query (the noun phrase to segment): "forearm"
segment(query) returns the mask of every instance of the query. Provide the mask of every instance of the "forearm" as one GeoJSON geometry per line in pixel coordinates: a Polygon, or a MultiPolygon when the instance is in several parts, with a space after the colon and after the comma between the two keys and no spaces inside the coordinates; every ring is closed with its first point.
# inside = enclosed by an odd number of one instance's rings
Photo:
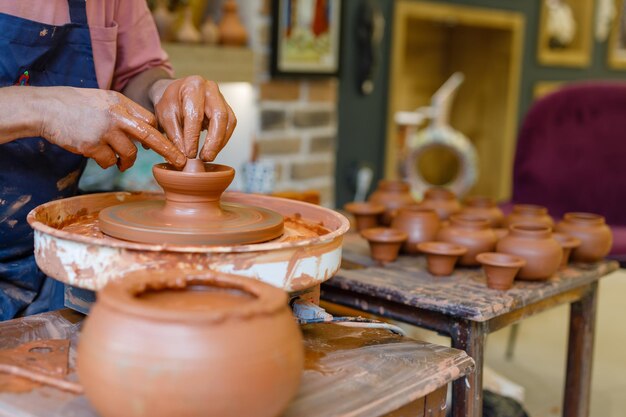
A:
{"type": "Polygon", "coordinates": [[[42,130],[43,121],[42,108],[42,103],[45,99],[45,95],[50,93],[39,87],[17,86],[0,87],[0,143],[6,143],[21,138],[26,137],[39,136],[42,130]]]}
{"type": "Polygon", "coordinates": [[[168,72],[164,68],[156,67],[147,70],[131,78],[122,92],[125,96],[152,112],[154,112],[154,105],[150,95],[150,89],[157,81],[165,79],[169,80],[171,78],[168,72]]]}

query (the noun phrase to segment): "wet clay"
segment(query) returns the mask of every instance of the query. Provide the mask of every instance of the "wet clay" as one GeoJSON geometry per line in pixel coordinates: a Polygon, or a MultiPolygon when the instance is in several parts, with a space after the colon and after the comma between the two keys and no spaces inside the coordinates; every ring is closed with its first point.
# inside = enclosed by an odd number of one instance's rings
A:
{"type": "Polygon", "coordinates": [[[134,242],[198,245],[225,245],[259,243],[271,240],[281,236],[284,230],[284,221],[281,215],[268,209],[231,203],[220,202],[221,195],[234,179],[235,171],[230,167],[218,164],[204,163],[198,160],[189,160],[182,172],[175,169],[169,164],[158,164],[153,167],[153,175],[165,192],[165,200],[152,200],[116,205],[102,210],[99,215],[100,225],[102,232],[113,237],[134,242]]]}
{"type": "Polygon", "coordinates": [[[482,264],[487,280],[487,287],[499,290],[509,290],[513,285],[514,279],[521,267],[525,265],[526,261],[521,257],[503,253],[488,252],[477,255],[477,260],[482,264]]]}
{"type": "Polygon", "coordinates": [[[211,272],[180,271],[146,271],[130,274],[122,280],[112,282],[99,292],[97,300],[84,324],[78,349],[77,370],[87,398],[102,417],[134,416],[138,417],[203,416],[235,417],[244,416],[274,417],[281,414],[297,391],[303,367],[304,353],[301,333],[288,306],[287,294],[282,290],[252,279],[211,272]],[[192,292],[183,300],[200,306],[203,298],[210,307],[191,310],[175,300],[181,292],[192,292]],[[217,301],[216,294],[222,296],[224,301],[217,301]]]}
{"type": "Polygon", "coordinates": [[[455,265],[459,257],[463,255],[467,252],[467,248],[460,245],[444,242],[430,241],[432,242],[424,242],[417,245],[417,248],[427,256],[427,268],[431,274],[439,276],[448,276],[452,274],[455,265]]]}

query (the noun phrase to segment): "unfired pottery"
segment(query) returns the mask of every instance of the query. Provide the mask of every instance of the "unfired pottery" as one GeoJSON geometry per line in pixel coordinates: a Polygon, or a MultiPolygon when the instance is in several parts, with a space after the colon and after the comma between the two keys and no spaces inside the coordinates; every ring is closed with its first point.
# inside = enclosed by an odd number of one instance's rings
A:
{"type": "Polygon", "coordinates": [[[486,252],[478,255],[476,259],[483,265],[483,269],[487,280],[487,287],[499,290],[509,290],[513,285],[514,279],[519,271],[526,263],[525,259],[511,254],[491,252],[486,252]]]}
{"type": "Polygon", "coordinates": [[[563,255],[561,263],[561,268],[565,267],[568,263],[572,250],[580,246],[582,242],[578,238],[562,233],[553,233],[553,237],[558,241],[561,246],[563,250],[563,255]]]}
{"type": "Polygon", "coordinates": [[[497,205],[493,198],[481,196],[473,196],[468,198],[464,201],[464,205],[461,211],[463,213],[486,218],[490,221],[490,227],[497,228],[502,225],[504,219],[504,215],[501,209],[497,205]]]}
{"type": "Polygon", "coordinates": [[[84,324],[78,346],[77,372],[88,399],[102,417],[169,417],[176,416],[199,417],[213,416],[228,417],[255,416],[274,417],[280,415],[297,391],[303,367],[303,347],[301,334],[288,307],[288,297],[284,291],[252,279],[217,273],[172,270],[168,271],[142,271],[110,283],[103,289],[84,324]]]}
{"type": "Polygon", "coordinates": [[[238,15],[238,7],[235,0],[226,0],[222,7],[222,17],[219,24],[220,44],[227,46],[244,46],[247,44],[248,36],[247,32],[238,15]]]}
{"type": "Polygon", "coordinates": [[[386,208],[385,214],[383,215],[382,224],[386,226],[390,225],[396,213],[399,208],[408,205],[416,203],[410,192],[410,184],[404,181],[394,180],[382,180],[378,182],[378,187],[370,196],[368,201],[383,204],[386,208]]]}
{"type": "Polygon", "coordinates": [[[475,257],[480,253],[493,251],[497,242],[497,238],[487,219],[459,213],[455,214],[450,217],[450,225],[441,229],[438,234],[437,240],[457,244],[468,248],[467,253],[460,258],[459,265],[472,266],[479,265],[475,257]]]}
{"type": "Polygon", "coordinates": [[[451,275],[458,258],[467,252],[467,248],[452,243],[431,241],[419,243],[417,246],[420,251],[426,254],[428,271],[433,275],[442,276],[447,276],[451,275]]]}
{"type": "Polygon", "coordinates": [[[567,234],[580,239],[581,245],[572,251],[571,257],[574,262],[595,262],[600,260],[610,253],[612,245],[612,233],[609,227],[606,225],[604,217],[596,214],[588,213],[566,213],[561,221],[556,227],[556,231],[567,234]]]}
{"type": "Polygon", "coordinates": [[[530,224],[543,225],[551,227],[554,227],[554,222],[552,218],[548,213],[547,208],[542,206],[529,204],[515,204],[512,211],[504,220],[504,225],[507,227],[513,224],[519,223],[524,224],[530,224]]]}
{"type": "Polygon", "coordinates": [[[408,236],[405,232],[395,229],[378,227],[380,228],[375,228],[363,230],[360,234],[369,242],[371,253],[371,257],[375,260],[382,264],[392,262],[396,260],[401,246],[407,240],[408,236]]]}
{"type": "Polygon", "coordinates": [[[409,254],[415,254],[419,253],[417,246],[418,243],[435,240],[438,231],[440,226],[440,222],[436,212],[431,209],[421,207],[417,205],[409,205],[399,209],[391,224],[391,228],[401,230],[407,233],[408,237],[407,241],[403,244],[402,251],[409,254]]]}
{"type": "Polygon", "coordinates": [[[361,231],[370,228],[378,227],[381,218],[385,210],[385,206],[381,204],[368,202],[352,202],[346,204],[343,208],[355,217],[357,231],[361,231]]]}
{"type": "Polygon", "coordinates": [[[423,207],[434,209],[442,220],[446,220],[452,215],[461,211],[461,205],[456,196],[453,192],[447,189],[439,187],[428,188],[424,195],[423,201],[419,204],[423,207]]]}
{"type": "Polygon", "coordinates": [[[561,246],[552,236],[550,227],[541,225],[514,224],[510,226],[508,235],[499,241],[496,248],[498,252],[506,253],[519,256],[525,259],[527,263],[520,271],[518,276],[520,279],[533,280],[544,280],[549,278],[559,269],[563,253],[561,246]]]}

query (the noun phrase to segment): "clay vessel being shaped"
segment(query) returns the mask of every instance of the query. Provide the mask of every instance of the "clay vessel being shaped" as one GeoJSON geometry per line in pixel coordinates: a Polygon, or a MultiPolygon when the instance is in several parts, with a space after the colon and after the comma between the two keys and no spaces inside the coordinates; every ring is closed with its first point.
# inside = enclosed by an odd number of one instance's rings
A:
{"type": "Polygon", "coordinates": [[[372,259],[376,260],[379,264],[384,264],[392,262],[396,260],[401,246],[407,240],[408,236],[405,232],[394,229],[381,227],[363,230],[360,234],[369,242],[372,259]]]}
{"type": "Polygon", "coordinates": [[[512,211],[504,220],[504,225],[507,227],[513,224],[519,223],[524,224],[544,225],[553,228],[554,226],[554,222],[552,218],[548,213],[547,208],[542,206],[529,204],[515,204],[512,211]]]}
{"type": "Polygon", "coordinates": [[[424,194],[424,200],[419,204],[423,207],[434,209],[437,213],[442,221],[449,219],[451,215],[455,214],[461,211],[461,205],[456,196],[453,192],[447,189],[439,187],[434,187],[428,189],[424,194]]]}
{"type": "Polygon", "coordinates": [[[480,217],[487,218],[490,222],[490,226],[493,228],[499,228],[502,224],[504,219],[504,215],[501,209],[497,205],[493,198],[481,196],[474,196],[466,199],[463,207],[461,211],[462,213],[480,217]]]}
{"type": "Polygon", "coordinates": [[[521,257],[526,260],[526,264],[519,272],[518,278],[529,280],[545,280],[550,278],[560,267],[563,254],[561,246],[552,236],[551,230],[548,226],[538,225],[515,224],[510,226],[508,235],[499,241],[496,248],[497,252],[507,253],[521,257]]]}
{"type": "Polygon", "coordinates": [[[378,187],[370,196],[368,201],[375,203],[383,204],[386,208],[385,212],[382,219],[382,224],[385,226],[389,226],[396,214],[397,210],[401,207],[416,203],[410,192],[410,184],[404,181],[394,180],[382,180],[378,182],[378,187]]]}
{"type": "Polygon", "coordinates": [[[493,230],[489,226],[489,220],[483,218],[459,213],[450,217],[450,225],[441,229],[438,234],[437,240],[457,244],[467,248],[467,252],[459,260],[459,265],[470,266],[480,265],[475,257],[480,253],[493,251],[497,242],[497,238],[493,230]]]}
{"type": "Polygon", "coordinates": [[[556,231],[567,234],[580,239],[581,245],[572,251],[571,257],[574,262],[596,262],[608,255],[611,249],[613,240],[610,228],[606,225],[604,217],[596,214],[588,213],[566,213],[561,221],[556,227],[556,231]]]}
{"type": "Polygon", "coordinates": [[[428,271],[433,275],[440,276],[448,276],[452,274],[455,265],[459,257],[463,255],[467,252],[467,248],[452,243],[431,241],[419,243],[417,246],[420,251],[426,254],[428,271]]]}
{"type": "Polygon", "coordinates": [[[513,285],[514,279],[519,271],[526,263],[525,259],[517,256],[504,253],[486,252],[478,255],[477,260],[482,264],[487,280],[487,287],[499,290],[509,290],[513,285]]]}
{"type": "Polygon", "coordinates": [[[219,32],[220,44],[228,46],[246,46],[248,37],[246,29],[239,18],[238,13],[238,7],[235,0],[226,0],[222,7],[222,18],[219,24],[219,32]]]}
{"type": "Polygon", "coordinates": [[[397,213],[391,224],[392,228],[406,232],[408,236],[407,241],[403,244],[402,249],[403,253],[414,254],[420,253],[417,247],[418,243],[435,240],[440,227],[440,222],[436,212],[431,209],[422,207],[414,204],[400,208],[397,213]]]}
{"type": "Polygon", "coordinates": [[[208,416],[233,417],[249,416],[272,417],[280,415],[297,391],[303,367],[303,347],[301,334],[288,307],[288,297],[284,291],[252,279],[218,273],[170,270],[166,271],[141,271],[112,282],[98,293],[98,298],[83,326],[78,347],[77,372],[87,397],[101,417],[133,416],[137,417],[208,416]]]}
{"type": "Polygon", "coordinates": [[[345,205],[344,209],[350,213],[355,217],[357,231],[361,231],[370,228],[374,228],[378,226],[380,222],[380,219],[385,211],[385,206],[381,204],[368,202],[352,202],[345,205]]]}
{"type": "Polygon", "coordinates": [[[564,268],[568,264],[572,250],[580,246],[582,242],[581,240],[572,236],[562,233],[553,233],[553,237],[558,241],[561,246],[563,250],[563,255],[561,263],[561,268],[564,268]]]}

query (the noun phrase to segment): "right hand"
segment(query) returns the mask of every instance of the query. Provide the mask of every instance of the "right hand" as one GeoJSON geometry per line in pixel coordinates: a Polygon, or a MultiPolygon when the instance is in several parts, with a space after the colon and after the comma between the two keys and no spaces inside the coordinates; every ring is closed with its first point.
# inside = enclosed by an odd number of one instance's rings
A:
{"type": "Polygon", "coordinates": [[[66,150],[92,158],[104,169],[116,164],[122,172],[134,164],[138,150],[132,140],[137,141],[161,155],[178,169],[182,169],[187,161],[185,155],[156,129],[156,118],[152,113],[119,93],[107,90],[89,89],[66,87],[37,87],[44,96],[41,101],[43,118],[40,129],[42,137],[66,150]]]}

